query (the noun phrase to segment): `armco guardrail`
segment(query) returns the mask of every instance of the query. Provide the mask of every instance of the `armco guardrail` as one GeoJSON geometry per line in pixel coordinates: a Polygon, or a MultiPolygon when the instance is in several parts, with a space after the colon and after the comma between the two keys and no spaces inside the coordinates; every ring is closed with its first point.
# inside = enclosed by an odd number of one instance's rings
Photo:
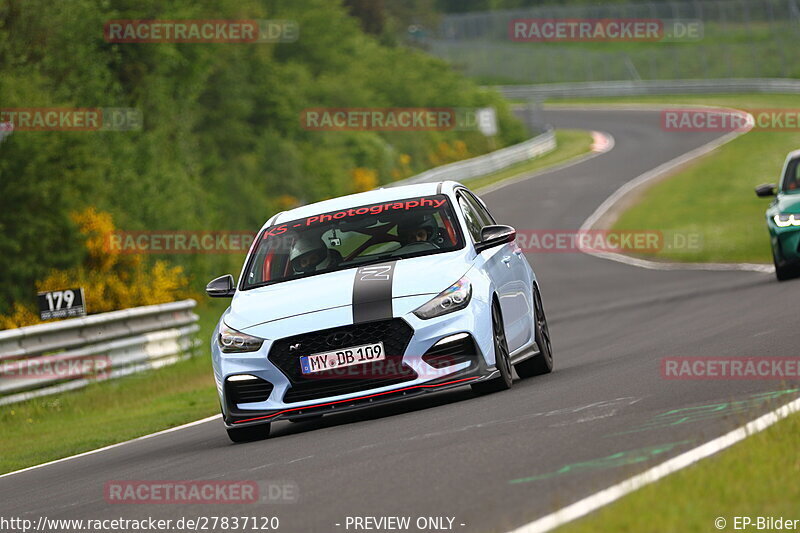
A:
{"type": "Polygon", "coordinates": [[[388,186],[395,186],[451,180],[462,182],[467,182],[471,179],[498,171],[520,162],[528,160],[551,151],[556,148],[556,141],[553,129],[549,129],[542,134],[521,143],[498,150],[473,158],[437,167],[406,179],[392,183],[388,186]]]}
{"type": "Polygon", "coordinates": [[[197,302],[188,300],[134,308],[56,322],[0,331],[0,406],[37,397],[82,387],[94,380],[112,379],[144,370],[168,365],[193,354],[198,343],[194,334],[199,330],[197,315],[192,312],[197,302]],[[103,362],[100,375],[86,377],[75,371],[79,363],[94,360],[103,362]]]}
{"type": "Polygon", "coordinates": [[[544,84],[536,85],[509,85],[493,87],[507,98],[514,99],[559,98],[652,95],[735,93],[751,92],[760,93],[800,93],[800,80],[794,79],[772,78],[738,79],[669,80],[640,80],[544,84]]]}

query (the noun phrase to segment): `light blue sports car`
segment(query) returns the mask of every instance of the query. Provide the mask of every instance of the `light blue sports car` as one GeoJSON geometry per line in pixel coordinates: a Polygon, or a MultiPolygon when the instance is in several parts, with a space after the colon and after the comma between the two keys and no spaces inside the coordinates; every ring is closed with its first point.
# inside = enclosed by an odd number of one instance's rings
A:
{"type": "Polygon", "coordinates": [[[479,394],[507,389],[512,386],[512,364],[521,378],[552,372],[553,363],[551,342],[537,278],[516,242],[513,227],[497,224],[481,199],[456,181],[385,188],[307,205],[274,215],[259,232],[246,260],[237,286],[231,274],[212,280],[207,287],[209,297],[232,297],[231,305],[223,314],[211,340],[213,368],[225,426],[232,441],[241,442],[267,437],[272,421],[315,419],[325,414],[366,407],[468,384],[479,394]]]}

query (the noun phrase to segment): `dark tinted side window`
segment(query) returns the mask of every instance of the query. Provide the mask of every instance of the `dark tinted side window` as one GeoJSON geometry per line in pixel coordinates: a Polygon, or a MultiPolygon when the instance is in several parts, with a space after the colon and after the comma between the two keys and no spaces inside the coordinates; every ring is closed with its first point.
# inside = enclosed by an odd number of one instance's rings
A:
{"type": "Polygon", "coordinates": [[[800,186],[800,159],[791,160],[787,166],[782,189],[784,191],[796,191],[800,186]]]}
{"type": "Polygon", "coordinates": [[[485,225],[492,225],[496,224],[495,220],[488,211],[478,199],[472,194],[468,192],[464,191],[463,193],[467,198],[470,203],[476,211],[485,225]]]}
{"type": "Polygon", "coordinates": [[[478,242],[480,240],[481,228],[485,225],[476,209],[464,194],[458,194],[458,203],[464,215],[469,233],[472,237],[474,242],[478,242]]]}

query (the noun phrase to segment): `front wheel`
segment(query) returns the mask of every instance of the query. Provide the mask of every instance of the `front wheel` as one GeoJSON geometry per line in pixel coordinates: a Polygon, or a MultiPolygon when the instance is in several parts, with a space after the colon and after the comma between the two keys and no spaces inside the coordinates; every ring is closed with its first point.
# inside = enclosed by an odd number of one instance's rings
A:
{"type": "Polygon", "coordinates": [[[251,426],[228,428],[226,430],[230,440],[236,443],[250,442],[265,439],[269,436],[270,430],[270,423],[265,423],[251,426]]]}
{"type": "Polygon", "coordinates": [[[488,381],[471,384],[473,391],[479,394],[485,394],[510,389],[513,383],[513,378],[508,348],[501,315],[498,304],[494,303],[492,307],[492,323],[494,343],[495,361],[495,365],[501,376],[488,381]]]}
{"type": "Polygon", "coordinates": [[[552,372],[553,364],[552,346],[549,329],[540,293],[538,287],[534,287],[533,297],[534,301],[535,319],[535,340],[539,349],[538,354],[515,365],[515,368],[520,378],[526,378],[546,374],[552,372]]]}
{"type": "Polygon", "coordinates": [[[790,266],[785,264],[781,266],[778,261],[774,249],[773,251],[773,259],[775,270],[776,277],[778,281],[784,281],[792,279],[798,277],[800,274],[800,268],[794,265],[790,266]]]}

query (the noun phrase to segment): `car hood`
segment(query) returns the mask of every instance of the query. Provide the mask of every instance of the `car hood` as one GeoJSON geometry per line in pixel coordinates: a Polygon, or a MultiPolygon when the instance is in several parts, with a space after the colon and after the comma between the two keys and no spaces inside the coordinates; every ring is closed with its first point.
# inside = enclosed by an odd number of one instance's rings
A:
{"type": "MultiPolygon", "coordinates": [[[[230,310],[225,317],[226,324],[234,329],[243,330],[261,324],[308,313],[352,305],[356,267],[300,279],[281,282],[260,288],[237,292],[232,301],[230,310]]],[[[466,273],[470,266],[461,251],[397,260],[392,279],[392,299],[425,294],[435,295],[450,286],[466,273]]]]}
{"type": "Polygon", "coordinates": [[[781,213],[786,213],[795,214],[800,213],[800,194],[788,194],[782,193],[777,198],[777,210],[781,213]]]}

